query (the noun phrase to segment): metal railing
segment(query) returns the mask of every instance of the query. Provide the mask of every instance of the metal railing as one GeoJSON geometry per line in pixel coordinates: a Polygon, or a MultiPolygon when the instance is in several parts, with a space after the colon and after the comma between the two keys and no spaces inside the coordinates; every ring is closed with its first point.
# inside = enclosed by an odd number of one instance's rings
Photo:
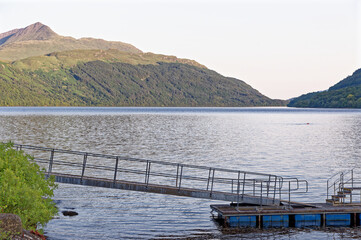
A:
{"type": "Polygon", "coordinates": [[[352,168],[354,169],[339,172],[331,176],[327,181],[327,200],[331,200],[336,196],[339,200],[339,204],[357,204],[355,203],[361,204],[361,181],[358,177],[359,173],[357,168],[352,168]],[[355,190],[360,192],[356,195],[354,192],[355,190]],[[354,199],[357,195],[359,198],[354,199]]]}
{"type": "Polygon", "coordinates": [[[237,204],[243,201],[244,196],[251,196],[258,197],[261,206],[264,198],[281,200],[283,195],[287,194],[289,203],[291,200],[291,194],[296,193],[304,193],[308,191],[308,184],[306,180],[300,180],[296,178],[284,178],[277,175],[210,167],[153,160],[149,160],[104,154],[100,154],[42,147],[18,144],[14,144],[13,147],[26,153],[32,156],[33,160],[41,166],[47,175],[54,173],[70,174],[80,176],[82,180],[85,177],[92,177],[110,180],[111,179],[114,183],[121,180],[135,182],[147,185],[169,186],[180,190],[183,188],[200,190],[209,192],[210,196],[216,191],[224,193],[237,194],[237,204]]]}

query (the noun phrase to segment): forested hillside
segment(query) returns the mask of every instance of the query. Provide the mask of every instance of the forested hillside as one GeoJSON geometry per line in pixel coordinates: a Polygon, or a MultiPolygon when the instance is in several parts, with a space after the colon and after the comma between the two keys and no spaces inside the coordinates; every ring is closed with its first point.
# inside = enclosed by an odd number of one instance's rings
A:
{"type": "Polygon", "coordinates": [[[338,83],[331,87],[326,91],[321,92],[317,92],[306,94],[291,100],[288,106],[291,107],[299,107],[322,108],[361,108],[361,68],[354,72],[354,73],[338,83]]]}
{"type": "Polygon", "coordinates": [[[40,69],[36,70],[18,69],[7,64],[2,64],[0,74],[0,86],[1,90],[0,105],[7,106],[255,106],[284,105],[284,101],[270,100],[242,81],[236,79],[224,77],[214,71],[185,64],[177,63],[161,63],[154,65],[133,65],[119,62],[111,63],[97,60],[78,64],[70,69],[44,70],[40,69]]]}

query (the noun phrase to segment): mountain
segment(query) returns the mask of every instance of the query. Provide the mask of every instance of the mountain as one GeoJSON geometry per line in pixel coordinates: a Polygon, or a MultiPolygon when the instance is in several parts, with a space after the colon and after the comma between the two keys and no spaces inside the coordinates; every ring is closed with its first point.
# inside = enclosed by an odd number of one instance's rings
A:
{"type": "Polygon", "coordinates": [[[17,42],[22,42],[34,40],[50,40],[59,37],[55,32],[51,30],[48,26],[44,25],[39,22],[36,23],[28,26],[28,27],[20,29],[13,30],[9,32],[3,34],[4,36],[0,41],[2,46],[17,42]]]}
{"type": "MultiPolygon", "coordinates": [[[[35,69],[18,67],[23,65],[0,63],[0,106],[7,106],[195,106],[199,107],[204,106],[240,107],[245,106],[276,106],[285,105],[285,101],[269,99],[242,81],[232,78],[228,78],[208,69],[177,62],[159,62],[152,64],[133,64],[116,61],[107,61],[97,60],[77,63],[71,67],[63,67],[58,63],[49,67],[35,69]]],[[[151,62],[159,56],[145,55],[142,61],[151,62]]]]}
{"type": "Polygon", "coordinates": [[[24,28],[12,30],[8,32],[0,34],[0,59],[12,61],[34,56],[69,50],[84,49],[117,49],[123,51],[134,53],[141,53],[143,52],[129,44],[121,42],[107,41],[101,39],[87,38],[76,39],[71,37],[65,37],[57,34],[47,26],[38,22],[24,28]]]}
{"type": "Polygon", "coordinates": [[[131,45],[119,42],[109,42],[104,40],[88,38],[76,39],[58,35],[48,27],[40,23],[36,23],[25,28],[13,30],[0,35],[0,59],[5,60],[0,62],[0,106],[194,106],[233,107],[256,106],[284,106],[287,101],[270,99],[257,91],[243,81],[233,78],[225,77],[192,60],[151,53],[144,53],[131,45]]]}
{"type": "Polygon", "coordinates": [[[347,77],[325,91],[309,93],[293,99],[289,102],[288,107],[298,107],[321,108],[361,108],[361,69],[357,69],[352,75],[347,77]]]}

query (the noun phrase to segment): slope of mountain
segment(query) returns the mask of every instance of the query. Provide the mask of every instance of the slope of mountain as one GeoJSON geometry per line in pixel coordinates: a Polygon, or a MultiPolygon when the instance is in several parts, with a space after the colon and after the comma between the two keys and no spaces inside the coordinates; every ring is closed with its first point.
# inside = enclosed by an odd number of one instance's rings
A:
{"type": "Polygon", "coordinates": [[[119,42],[110,42],[99,39],[86,38],[78,39],[60,36],[46,26],[40,23],[36,23],[25,28],[13,30],[0,35],[0,58],[6,61],[0,61],[0,106],[215,106],[239,107],[244,106],[284,106],[287,102],[280,100],[273,100],[263,95],[241,80],[225,77],[192,60],[150,53],[144,53],[131,45],[119,42]]]}
{"type": "Polygon", "coordinates": [[[9,38],[17,32],[19,31],[19,29],[16,29],[3,33],[0,34],[0,45],[4,44],[9,38]]]}
{"type": "Polygon", "coordinates": [[[75,64],[72,68],[45,69],[40,68],[36,70],[22,69],[8,63],[0,63],[0,106],[7,106],[200,106],[276,106],[285,105],[285,101],[269,99],[242,81],[236,79],[224,77],[213,71],[181,63],[169,63],[161,62],[157,64],[135,65],[119,62],[106,62],[99,60],[75,64]]]}
{"type": "Polygon", "coordinates": [[[87,38],[76,39],[71,37],[64,37],[57,34],[47,26],[40,23],[35,23],[25,28],[13,30],[0,35],[0,59],[12,61],[21,59],[33,56],[37,56],[61,51],[81,49],[117,49],[123,51],[134,53],[142,53],[140,50],[129,44],[121,42],[107,41],[101,39],[87,38]]]}
{"type": "Polygon", "coordinates": [[[90,61],[101,60],[107,62],[120,62],[132,64],[156,64],[159,62],[168,62],[181,63],[190,65],[202,68],[206,68],[206,67],[193,60],[185,59],[181,59],[174,56],[170,56],[150,53],[141,53],[137,54],[113,49],[108,50],[74,50],[70,51],[56,52],[48,54],[41,56],[31,57],[12,62],[11,65],[23,69],[33,70],[42,69],[58,69],[61,67],[65,68],[72,67],[81,62],[86,62],[90,61]]]}
{"type": "Polygon", "coordinates": [[[327,91],[317,92],[305,94],[299,97],[292,99],[288,105],[290,107],[299,107],[322,108],[361,108],[361,69],[357,69],[351,76],[349,76],[328,89],[327,91]]]}

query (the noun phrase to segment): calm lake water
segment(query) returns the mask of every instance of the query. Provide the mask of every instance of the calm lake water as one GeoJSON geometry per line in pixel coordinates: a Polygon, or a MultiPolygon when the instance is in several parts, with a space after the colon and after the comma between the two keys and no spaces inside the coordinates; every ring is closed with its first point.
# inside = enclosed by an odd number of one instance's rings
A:
{"type": "MultiPolygon", "coordinates": [[[[338,171],[361,166],[361,110],[307,109],[279,108],[52,108],[48,107],[40,108],[7,107],[0,109],[0,140],[32,145],[118,155],[155,160],[159,160],[266,173],[297,177],[308,180],[310,185],[309,193],[298,197],[297,201],[314,202],[324,202],[326,197],[326,181],[330,176],[338,171]]],[[[47,225],[45,232],[49,239],[198,239],[324,239],[355,238],[361,236],[361,229],[295,230],[267,230],[249,233],[231,232],[220,228],[211,218],[209,205],[223,202],[118,190],[60,184],[53,197],[61,211],[72,209],[80,214],[74,217],[66,217],[61,214],[47,225]]]]}

